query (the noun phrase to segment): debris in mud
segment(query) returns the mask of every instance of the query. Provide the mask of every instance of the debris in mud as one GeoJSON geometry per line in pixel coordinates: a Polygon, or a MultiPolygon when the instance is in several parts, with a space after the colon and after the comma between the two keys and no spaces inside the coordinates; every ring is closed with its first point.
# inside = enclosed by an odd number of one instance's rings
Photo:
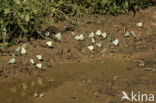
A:
{"type": "Polygon", "coordinates": [[[15,64],[16,63],[16,59],[14,58],[11,59],[7,62],[10,64],[15,64]]]}
{"type": "Polygon", "coordinates": [[[117,39],[113,41],[112,44],[116,46],[119,44],[119,40],[117,39]]]}
{"type": "Polygon", "coordinates": [[[83,41],[84,39],[84,38],[83,34],[81,34],[76,36],[75,35],[75,40],[83,41]]]}
{"type": "Polygon", "coordinates": [[[57,33],[55,36],[56,39],[60,41],[61,41],[62,37],[61,33],[57,33]]]}
{"type": "Polygon", "coordinates": [[[100,36],[102,34],[101,30],[98,30],[96,33],[97,36],[100,36]]]}
{"type": "Polygon", "coordinates": [[[42,59],[43,61],[43,59],[42,55],[36,55],[36,58],[41,61],[42,59]]]}
{"type": "Polygon", "coordinates": [[[138,27],[142,27],[143,26],[143,22],[139,22],[136,24],[138,27]]]}
{"type": "Polygon", "coordinates": [[[48,47],[52,47],[53,46],[53,42],[51,41],[50,41],[46,42],[46,43],[48,47]]]}
{"type": "Polygon", "coordinates": [[[36,66],[37,68],[42,69],[42,64],[40,63],[38,64],[36,64],[36,66]]]}
{"type": "Polygon", "coordinates": [[[94,46],[88,46],[87,48],[91,51],[95,50],[94,49],[94,46]]]}

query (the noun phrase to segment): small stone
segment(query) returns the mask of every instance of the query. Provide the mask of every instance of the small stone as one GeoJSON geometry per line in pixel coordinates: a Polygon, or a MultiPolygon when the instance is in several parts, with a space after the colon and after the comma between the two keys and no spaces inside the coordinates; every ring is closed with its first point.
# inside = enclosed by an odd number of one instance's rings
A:
{"type": "Polygon", "coordinates": [[[97,36],[100,36],[102,33],[99,29],[96,33],[97,36]]]}
{"type": "Polygon", "coordinates": [[[116,46],[119,44],[119,40],[117,39],[113,41],[112,44],[116,46]]]}
{"type": "Polygon", "coordinates": [[[40,64],[36,64],[36,67],[40,69],[42,69],[42,64],[38,63],[40,64]]]}
{"type": "Polygon", "coordinates": [[[11,59],[7,62],[10,64],[15,64],[16,63],[16,59],[14,58],[11,59]]]}
{"type": "Polygon", "coordinates": [[[36,58],[39,60],[43,60],[42,55],[36,55],[36,58]]]}
{"type": "Polygon", "coordinates": [[[30,59],[30,63],[34,65],[35,63],[33,59],[30,59]]]}
{"type": "Polygon", "coordinates": [[[107,33],[105,32],[100,35],[105,39],[107,37],[107,33]]]}
{"type": "Polygon", "coordinates": [[[100,43],[96,43],[96,46],[100,48],[102,47],[102,42],[98,42],[100,43]]]}
{"type": "Polygon", "coordinates": [[[95,39],[93,37],[92,39],[92,43],[95,43],[95,39]]]}
{"type": "Polygon", "coordinates": [[[140,22],[136,24],[138,27],[142,27],[143,26],[143,22],[140,22]]]}
{"type": "Polygon", "coordinates": [[[49,41],[45,43],[50,47],[52,47],[53,43],[52,41],[49,41]]]}
{"type": "Polygon", "coordinates": [[[91,32],[88,37],[93,38],[94,38],[95,35],[94,32],[91,32]]]}
{"type": "Polygon", "coordinates": [[[87,48],[92,51],[94,50],[94,46],[88,46],[87,48]]]}
{"type": "Polygon", "coordinates": [[[61,33],[57,33],[55,36],[56,39],[60,41],[61,41],[62,37],[61,33]]]}

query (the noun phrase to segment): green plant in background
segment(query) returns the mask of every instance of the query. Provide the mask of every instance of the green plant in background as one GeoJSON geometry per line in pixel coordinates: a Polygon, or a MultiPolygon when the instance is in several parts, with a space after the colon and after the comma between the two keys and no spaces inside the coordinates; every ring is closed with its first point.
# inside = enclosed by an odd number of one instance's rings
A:
{"type": "MultiPolygon", "coordinates": [[[[67,15],[76,16],[78,16],[86,14],[112,14],[123,13],[127,12],[131,10],[138,10],[138,9],[147,7],[150,5],[149,0],[1,0],[0,3],[0,43],[4,43],[7,42],[11,43],[17,40],[16,38],[21,37],[28,37],[26,38],[36,37],[34,38],[44,37],[40,29],[40,24],[45,23],[49,23],[49,21],[47,22],[45,18],[50,15],[50,17],[57,21],[60,20],[65,20],[63,19],[69,20],[67,15]]],[[[51,22],[51,25],[53,25],[53,22],[51,22]]]]}
{"type": "Polygon", "coordinates": [[[42,36],[41,32],[40,34],[39,25],[44,22],[44,17],[47,15],[53,15],[58,18],[60,13],[55,9],[57,8],[50,5],[54,3],[49,3],[48,1],[40,0],[2,0],[0,3],[0,34],[0,41],[3,42],[10,42],[15,39],[14,38],[26,36],[24,37],[40,37],[42,36]]]}

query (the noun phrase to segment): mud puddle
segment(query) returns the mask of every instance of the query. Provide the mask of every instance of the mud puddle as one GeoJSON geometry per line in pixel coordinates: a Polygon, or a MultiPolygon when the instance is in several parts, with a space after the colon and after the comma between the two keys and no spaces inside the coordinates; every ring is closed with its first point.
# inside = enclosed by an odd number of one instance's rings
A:
{"type": "Polygon", "coordinates": [[[1,103],[121,103],[122,91],[126,91],[128,92],[133,91],[137,93],[139,91],[142,93],[154,93],[155,89],[156,79],[155,81],[156,76],[154,72],[148,71],[138,71],[126,69],[135,67],[133,60],[128,60],[121,57],[110,57],[105,59],[90,61],[92,62],[80,63],[70,63],[51,66],[53,67],[48,70],[41,75],[36,75],[32,76],[24,74],[19,74],[9,78],[10,79],[3,79],[0,85],[0,94],[1,92],[0,99],[1,103]]]}

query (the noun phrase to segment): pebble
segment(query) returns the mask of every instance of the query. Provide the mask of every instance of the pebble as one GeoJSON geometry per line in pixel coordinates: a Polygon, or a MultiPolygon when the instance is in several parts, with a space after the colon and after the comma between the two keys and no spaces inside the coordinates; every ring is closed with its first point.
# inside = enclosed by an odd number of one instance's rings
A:
{"type": "Polygon", "coordinates": [[[15,64],[16,63],[16,59],[14,58],[11,59],[7,62],[10,64],[15,64]]]}

